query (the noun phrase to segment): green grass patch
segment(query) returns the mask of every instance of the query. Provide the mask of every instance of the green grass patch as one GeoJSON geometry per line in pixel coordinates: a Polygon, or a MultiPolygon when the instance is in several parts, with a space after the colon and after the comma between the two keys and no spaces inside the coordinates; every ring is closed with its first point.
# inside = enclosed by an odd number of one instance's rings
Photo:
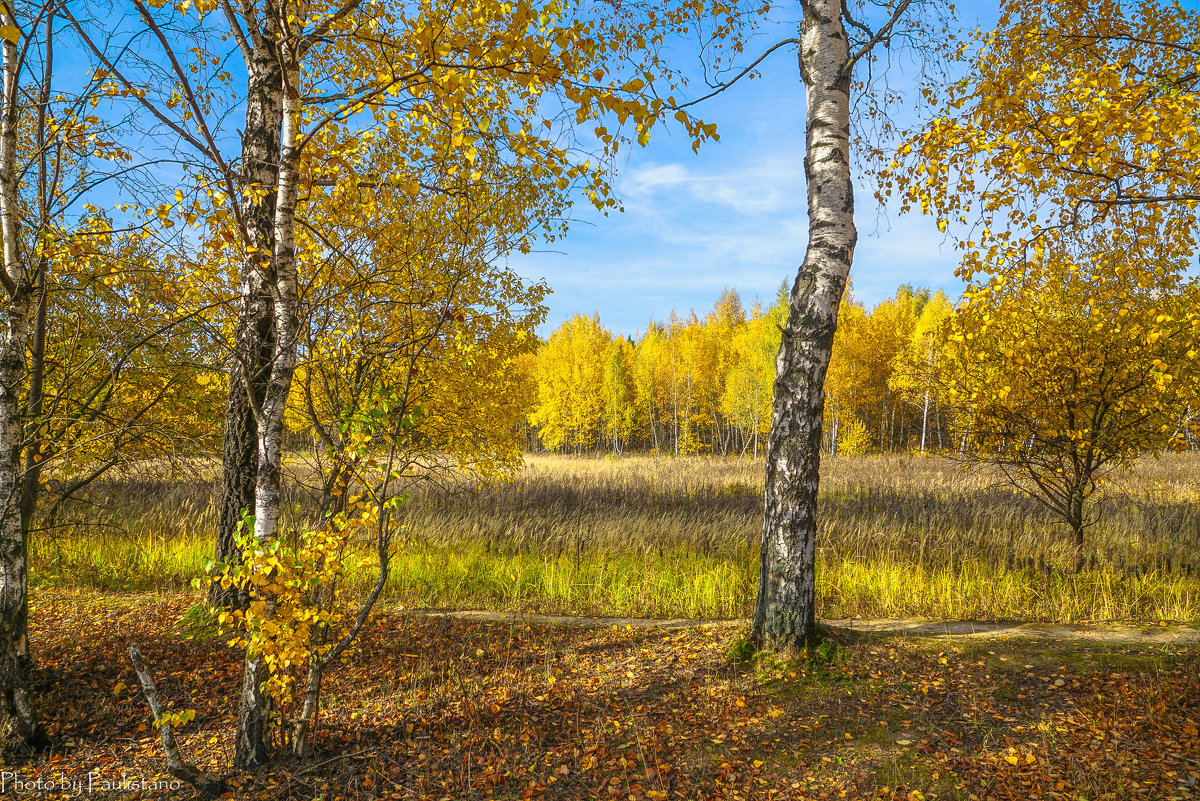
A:
{"type": "MultiPolygon", "coordinates": [[[[1074,559],[1061,527],[1034,503],[939,458],[869,457],[829,461],[825,470],[818,547],[818,614],[823,618],[915,617],[1050,622],[1100,620],[1200,622],[1200,514],[1192,500],[1200,495],[1200,459],[1174,454],[1118,477],[1106,488],[1103,520],[1091,532],[1094,557],[1080,574],[1063,568],[1074,559]]],[[[751,614],[758,580],[757,546],[761,522],[761,462],[712,459],[578,459],[536,456],[511,484],[463,486],[451,493],[419,487],[402,509],[405,543],[393,561],[386,598],[410,606],[642,617],[735,618],[751,614]]],[[[187,588],[211,556],[216,522],[210,480],[138,480],[117,478],[91,487],[88,495],[63,507],[49,533],[35,532],[31,539],[31,574],[34,585],[132,592],[187,588]]],[[[284,528],[293,531],[312,525],[311,501],[293,485],[285,504],[284,528]]],[[[361,573],[351,579],[364,589],[372,580],[361,573]]]]}

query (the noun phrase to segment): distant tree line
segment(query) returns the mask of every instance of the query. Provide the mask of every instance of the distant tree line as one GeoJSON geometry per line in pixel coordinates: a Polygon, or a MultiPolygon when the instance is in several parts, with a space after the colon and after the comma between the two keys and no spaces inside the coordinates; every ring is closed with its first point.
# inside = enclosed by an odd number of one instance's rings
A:
{"type": "MultiPolygon", "coordinates": [[[[769,307],[756,300],[747,311],[736,290],[727,289],[709,312],[651,322],[639,337],[614,336],[596,316],[578,314],[561,324],[520,366],[528,404],[526,439],[528,449],[580,454],[635,451],[671,455],[708,454],[754,457],[762,454],[770,424],[772,388],[787,294],[783,287],[769,307]]],[[[1020,358],[1010,347],[993,348],[965,338],[954,306],[944,293],[902,284],[893,295],[869,309],[848,291],[842,301],[826,385],[823,451],[830,456],[878,452],[958,452],[996,447],[996,427],[977,401],[986,386],[1020,358]]],[[[1181,393],[1170,396],[1160,412],[1162,439],[1181,447],[1196,447],[1196,407],[1181,393]]],[[[1066,366],[1051,361],[1033,365],[1028,392],[1066,366]]],[[[1048,318],[1048,309],[1026,302],[1028,319],[1048,318]]],[[[993,328],[986,334],[996,342],[1008,334],[993,328]]],[[[1079,314],[1058,304],[1060,313],[1079,314]]]]}

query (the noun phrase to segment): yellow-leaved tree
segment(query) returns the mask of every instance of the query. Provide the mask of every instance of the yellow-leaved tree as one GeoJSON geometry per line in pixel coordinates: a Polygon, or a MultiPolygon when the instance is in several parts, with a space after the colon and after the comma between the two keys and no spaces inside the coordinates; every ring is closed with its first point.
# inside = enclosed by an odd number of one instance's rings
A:
{"type": "Polygon", "coordinates": [[[1086,560],[1085,532],[1095,519],[1088,502],[1106,471],[1145,453],[1156,453],[1171,444],[1186,383],[1182,373],[1194,371],[1200,322],[1195,316],[1196,287],[1183,281],[1189,251],[1137,228],[1109,227],[1068,235],[1056,232],[1043,237],[1024,262],[987,266],[995,275],[985,284],[967,293],[967,303],[946,326],[951,358],[944,369],[948,399],[964,410],[971,457],[999,469],[1007,479],[1061,517],[1070,529],[1077,570],[1086,560]]]}
{"type": "Polygon", "coordinates": [[[957,238],[965,258],[958,274],[971,283],[969,307],[954,324],[961,342],[958,364],[967,370],[965,351],[978,350],[994,371],[990,384],[959,395],[961,419],[981,453],[1002,452],[1022,460],[1011,465],[1013,480],[1035,490],[1070,523],[1082,563],[1087,499],[1103,466],[1163,447],[1161,411],[1190,388],[1191,347],[1183,347],[1196,314],[1183,268],[1194,256],[1200,177],[1200,16],[1179,4],[1099,0],[1067,3],[1005,1],[995,30],[977,35],[967,77],[949,87],[943,95],[930,94],[938,115],[902,147],[883,192],[901,189],[905,204],[936,216],[940,228],[968,226],[957,238]],[[1073,311],[1078,321],[1050,311],[1050,305],[1073,311]],[[1040,348],[1026,354],[1021,343],[1035,343],[1040,348]],[[1042,373],[1021,373],[1040,362],[1042,373]],[[1013,441],[1024,424],[1023,444],[1013,441]],[[1064,285],[1079,294],[1065,297],[1064,285]]]}
{"type": "Polygon", "coordinates": [[[601,436],[603,416],[607,401],[604,384],[605,356],[611,342],[611,334],[600,325],[598,316],[577,314],[553,332],[540,353],[536,368],[537,384],[537,405],[530,415],[530,422],[538,427],[543,445],[552,450],[570,449],[580,452],[595,445],[601,436]]]}
{"type": "MultiPolygon", "coordinates": [[[[405,158],[403,137],[394,128],[353,147],[354,158],[313,169],[312,194],[299,219],[302,238],[310,240],[301,257],[300,351],[287,414],[291,430],[311,435],[320,480],[316,493],[321,525],[308,535],[294,562],[310,571],[301,599],[321,614],[289,647],[287,664],[272,667],[276,702],[291,723],[290,748],[304,755],[317,716],[323,675],[346,650],[362,609],[369,609],[385,585],[398,526],[373,518],[376,500],[402,497],[414,483],[473,475],[488,480],[511,473],[520,463],[523,409],[515,361],[531,352],[536,341],[531,332],[544,316],[545,284],[525,282],[504,266],[503,257],[549,232],[568,197],[548,169],[540,180],[501,142],[481,141],[472,155],[453,145],[452,127],[429,125],[423,146],[437,157],[416,162],[405,158]],[[333,542],[340,564],[352,532],[365,526],[374,541],[374,584],[358,614],[350,616],[344,576],[304,549],[333,542]],[[404,190],[363,194],[363,185],[392,184],[404,190]],[[304,692],[293,692],[294,672],[303,675],[304,692]],[[337,181],[320,177],[337,171],[337,181]]],[[[346,137],[347,131],[332,130],[330,137],[346,137]]]]}
{"type": "MultiPolygon", "coordinates": [[[[424,3],[410,10],[374,0],[169,3],[129,1],[136,26],[122,25],[109,12],[87,19],[84,3],[62,10],[95,62],[95,79],[188,159],[184,184],[173,201],[145,210],[167,227],[179,221],[206,229],[213,261],[228,264],[236,276],[238,311],[230,345],[217,556],[230,565],[242,557],[232,535],[244,520],[252,529],[254,554],[273,554],[280,536],[284,422],[297,370],[303,367],[301,294],[314,263],[339,255],[340,242],[306,226],[306,207],[317,198],[311,189],[344,181],[349,193],[421,195],[422,169],[365,174],[356,169],[375,135],[396,135],[390,147],[401,164],[445,166],[445,175],[461,173],[463,184],[449,191],[473,193],[491,151],[513,153],[523,170],[563,191],[579,183],[590,201],[602,208],[615,207],[606,179],[610,159],[627,138],[600,123],[631,124],[642,143],[653,125],[670,111],[671,78],[652,88],[650,70],[626,74],[627,64],[656,68],[662,28],[684,23],[660,16],[635,24],[602,6],[554,2],[424,3]],[[241,57],[246,79],[243,91],[226,68],[224,46],[241,57]],[[583,155],[574,127],[594,123],[583,155]],[[131,47],[128,29],[145,39],[131,47]],[[244,113],[240,131],[229,122],[244,113]]],[[[247,647],[234,753],[234,765],[245,770],[269,761],[278,727],[270,692],[269,652],[247,647]]],[[[418,420],[397,410],[392,386],[364,407],[394,419],[386,451],[393,453],[418,420]]],[[[480,354],[468,337],[445,351],[446,362],[468,371],[480,354]]],[[[271,596],[278,586],[251,582],[266,599],[256,632],[279,629],[271,596]]],[[[677,117],[697,143],[716,131],[681,111],[677,117]]],[[[461,327],[468,316],[486,327],[486,315],[469,315],[469,298],[444,310],[461,327]]],[[[378,486],[389,488],[395,466],[391,458],[378,486]]],[[[380,521],[388,520],[387,509],[370,500],[380,521]]],[[[250,568],[269,575],[275,566],[265,562],[250,568]]],[[[437,203],[443,186],[425,197],[437,203]]]]}
{"type": "Polygon", "coordinates": [[[1130,3],[1102,0],[1071,2],[1005,0],[995,30],[977,36],[968,76],[933,98],[941,114],[901,150],[912,155],[905,171],[896,175],[910,203],[938,216],[940,225],[975,222],[983,212],[983,225],[963,245],[990,249],[1019,248],[1025,234],[1045,226],[1077,225],[1088,216],[1120,208],[1141,209],[1144,221],[1165,236],[1191,231],[1200,195],[1200,14],[1179,4],[1146,0],[1130,3]]]}
{"type": "Polygon", "coordinates": [[[741,453],[757,458],[761,442],[769,433],[772,392],[775,376],[775,359],[779,346],[780,332],[786,312],[786,289],[782,287],[775,303],[766,310],[756,300],[749,317],[737,331],[730,344],[730,356],[720,408],[729,419],[729,424],[740,430],[742,442],[741,453]]]}
{"type": "MultiPolygon", "coordinates": [[[[939,291],[923,304],[907,342],[892,360],[889,387],[899,392],[902,399],[920,410],[920,453],[926,453],[931,409],[937,411],[944,358],[944,343],[943,328],[954,311],[945,294],[939,291]]],[[[934,425],[939,439],[938,448],[944,447],[941,441],[942,426],[934,425]]]]}
{"type": "Polygon", "coordinates": [[[838,324],[831,350],[831,356],[825,379],[824,429],[828,440],[827,450],[833,457],[849,450],[851,456],[855,452],[862,452],[869,443],[861,442],[861,451],[857,446],[866,435],[866,429],[861,417],[867,387],[871,378],[867,361],[859,352],[867,340],[865,333],[867,314],[863,306],[853,296],[852,290],[849,286],[839,302],[838,324]],[[856,447],[844,449],[843,445],[852,442],[856,447]],[[847,440],[847,431],[852,433],[847,440]]]}
{"type": "Polygon", "coordinates": [[[634,359],[634,346],[628,338],[616,337],[609,344],[603,356],[602,392],[604,400],[605,436],[610,437],[613,452],[618,453],[628,444],[633,435],[636,418],[636,408],[632,383],[632,375],[634,359]]]}

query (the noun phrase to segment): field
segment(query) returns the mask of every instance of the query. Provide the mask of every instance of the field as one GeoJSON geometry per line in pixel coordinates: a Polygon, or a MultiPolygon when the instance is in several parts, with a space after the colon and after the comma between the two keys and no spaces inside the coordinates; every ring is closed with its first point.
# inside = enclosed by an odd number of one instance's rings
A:
{"type": "MultiPolygon", "coordinates": [[[[1101,492],[1099,521],[1089,532],[1089,565],[1075,573],[1065,529],[1034,501],[996,482],[994,477],[940,457],[870,456],[826,460],[823,472],[818,582],[819,614],[826,618],[928,617],[953,619],[1199,621],[1200,605],[1200,455],[1172,454],[1114,475],[1101,492]]],[[[513,482],[489,486],[466,483],[454,488],[417,487],[405,507],[405,543],[388,588],[389,601],[411,607],[469,608],[648,617],[731,618],[747,616],[754,599],[762,499],[762,462],[700,458],[582,458],[531,456],[513,482]]],[[[211,554],[213,482],[204,469],[167,475],[156,466],[94,487],[88,497],[58,512],[48,531],[33,538],[32,579],[36,586],[134,592],[186,589],[211,554]]],[[[286,512],[292,528],[311,525],[312,502],[304,494],[300,461],[293,467],[301,480],[292,490],[286,512]]]]}
{"type": "MultiPolygon", "coordinates": [[[[652,617],[734,618],[746,615],[753,600],[762,487],[762,463],[708,459],[574,459],[535,455],[512,483],[417,489],[405,505],[405,539],[384,606],[359,645],[329,677],[310,759],[280,759],[253,773],[229,772],[242,655],[206,619],[188,583],[203,570],[213,527],[211,467],[167,475],[156,464],[93,487],[89,496],[58,511],[49,532],[35,535],[31,610],[32,683],[52,748],[0,774],[0,792],[19,798],[157,799],[194,797],[186,786],[170,790],[161,748],[124,647],[139,643],[169,710],[196,713],[177,733],[186,757],[226,781],[229,799],[295,800],[576,799],[775,801],[810,798],[972,801],[1194,799],[1200,782],[1200,631],[1165,623],[1200,621],[1200,516],[1194,511],[1200,457],[1176,454],[1115,476],[1105,488],[1088,567],[1076,574],[1062,528],[1032,501],[946,459],[890,456],[829,460],[824,478],[819,590],[822,618],[928,617],[1090,622],[1080,627],[935,636],[834,625],[819,648],[789,661],[748,647],[745,623],[576,625],[515,618],[493,622],[427,614],[416,606],[652,617]]],[[[300,481],[288,499],[289,526],[310,525],[311,508],[300,481]]]]}

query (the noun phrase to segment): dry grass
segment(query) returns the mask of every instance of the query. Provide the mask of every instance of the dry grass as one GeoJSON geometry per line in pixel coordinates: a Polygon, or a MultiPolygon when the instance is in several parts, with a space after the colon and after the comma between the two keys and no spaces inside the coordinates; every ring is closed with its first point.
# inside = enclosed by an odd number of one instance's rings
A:
{"type": "MultiPolygon", "coordinates": [[[[1074,560],[1065,527],[1029,498],[942,457],[876,456],[828,460],[824,469],[819,554],[820,614],[831,617],[912,616],[1070,621],[1083,619],[1200,620],[1200,513],[1193,502],[1200,491],[1200,456],[1185,453],[1147,461],[1132,472],[1115,474],[1100,497],[1101,522],[1089,532],[1093,559],[1080,575],[1064,569],[1074,560]]],[[[394,568],[391,597],[410,605],[495,608],[652,616],[729,617],[747,614],[754,600],[764,472],[761,462],[699,458],[579,458],[532,455],[513,483],[443,490],[419,489],[405,506],[406,545],[394,568]]],[[[212,482],[125,480],[97,487],[91,499],[68,510],[56,535],[35,540],[35,579],[45,583],[129,589],[184,585],[200,571],[213,527],[212,482]]],[[[298,490],[288,501],[289,518],[303,526],[312,507],[298,490]]]]}

